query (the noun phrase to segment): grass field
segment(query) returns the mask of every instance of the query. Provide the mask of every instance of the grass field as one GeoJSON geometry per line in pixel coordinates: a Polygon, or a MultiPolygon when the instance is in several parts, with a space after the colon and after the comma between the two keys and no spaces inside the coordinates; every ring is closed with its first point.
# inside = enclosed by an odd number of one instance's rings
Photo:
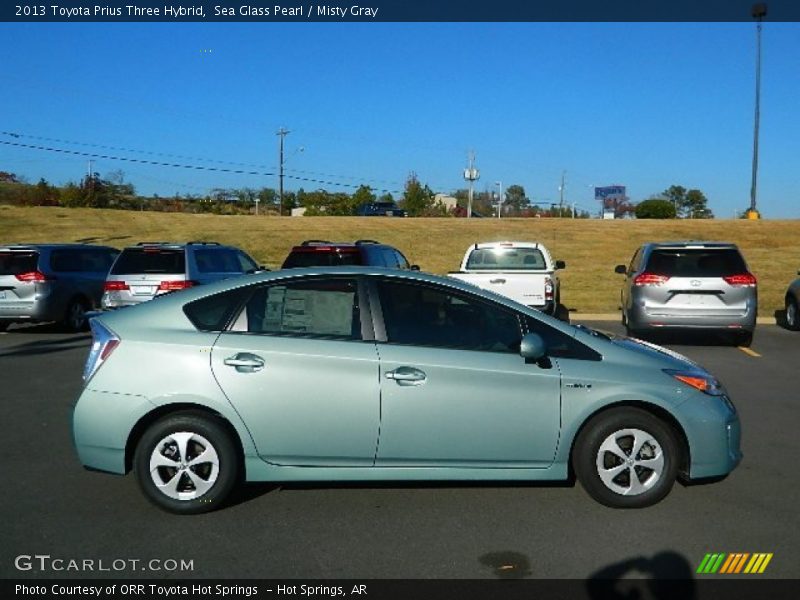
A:
{"type": "Polygon", "coordinates": [[[690,220],[669,221],[537,219],[401,219],[397,218],[224,216],[102,210],[0,206],[0,243],[31,242],[87,242],[121,247],[146,240],[212,240],[237,245],[271,268],[278,268],[292,246],[305,239],[324,239],[338,241],[373,239],[395,245],[425,271],[442,274],[457,268],[468,245],[478,241],[509,240],[539,241],[548,246],[556,259],[565,259],[568,268],[562,272],[562,303],[577,313],[610,313],[617,310],[622,277],[613,273],[614,265],[628,262],[637,246],[646,241],[685,239],[732,241],[739,245],[759,282],[760,315],[769,316],[782,309],[785,289],[800,267],[800,221],[690,220]]]}

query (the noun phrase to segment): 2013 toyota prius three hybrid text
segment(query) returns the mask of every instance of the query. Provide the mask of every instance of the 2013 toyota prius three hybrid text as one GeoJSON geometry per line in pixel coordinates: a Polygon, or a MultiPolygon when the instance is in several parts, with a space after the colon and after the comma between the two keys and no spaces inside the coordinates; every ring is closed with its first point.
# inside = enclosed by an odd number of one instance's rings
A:
{"type": "Polygon", "coordinates": [[[145,495],[160,508],[179,513],[199,513],[219,507],[240,477],[246,481],[415,480],[564,480],[573,472],[593,499],[612,507],[644,507],[665,497],[679,474],[689,480],[727,475],[741,461],[739,419],[724,387],[699,365],[664,348],[568,325],[507,298],[458,281],[416,272],[367,267],[329,267],[286,270],[242,277],[171,294],[135,307],[92,319],[94,342],[84,370],[85,386],[73,412],[74,439],[82,463],[89,468],[123,474],[132,469],[145,495]]]}

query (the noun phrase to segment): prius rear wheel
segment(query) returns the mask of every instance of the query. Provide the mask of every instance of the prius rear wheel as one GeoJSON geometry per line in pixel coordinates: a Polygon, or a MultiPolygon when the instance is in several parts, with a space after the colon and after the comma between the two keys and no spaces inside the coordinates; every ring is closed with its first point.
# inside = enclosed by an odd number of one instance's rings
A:
{"type": "Polygon", "coordinates": [[[196,412],[181,412],[163,418],[151,426],[143,435],[137,446],[134,458],[134,472],[143,493],[154,504],[167,511],[182,514],[193,514],[211,511],[221,506],[236,483],[239,469],[237,455],[231,437],[222,423],[216,418],[196,412]]]}

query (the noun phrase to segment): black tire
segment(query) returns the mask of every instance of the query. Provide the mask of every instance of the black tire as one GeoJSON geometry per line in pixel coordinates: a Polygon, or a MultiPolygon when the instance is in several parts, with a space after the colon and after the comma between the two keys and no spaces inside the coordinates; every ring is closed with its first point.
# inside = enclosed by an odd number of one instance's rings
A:
{"type": "Polygon", "coordinates": [[[9,321],[0,321],[0,332],[2,332],[6,331],[11,324],[11,322],[9,321]]]}
{"type": "Polygon", "coordinates": [[[786,298],[785,305],[785,323],[788,330],[795,331],[800,331],[800,308],[797,301],[794,297],[790,296],[786,298]]]}
{"type": "Polygon", "coordinates": [[[677,476],[679,457],[679,445],[674,433],[668,425],[645,410],[628,407],[607,410],[596,416],[584,426],[575,442],[572,453],[573,468],[578,480],[590,496],[601,504],[614,508],[643,508],[657,503],[669,493],[677,476]],[[628,459],[647,461],[647,466],[628,463],[610,450],[600,450],[605,443],[627,454],[628,459]],[[642,436],[645,440],[635,458],[630,455],[637,436],[642,436]],[[600,474],[602,466],[606,473],[605,480],[600,474]]]}
{"type": "Polygon", "coordinates": [[[233,442],[223,423],[215,417],[195,411],[173,413],[161,419],[147,429],[137,445],[133,461],[134,473],[142,492],[152,503],[166,511],[181,514],[197,514],[211,511],[221,507],[237,481],[240,470],[238,456],[233,442]],[[171,456],[182,458],[174,463],[184,466],[178,469],[165,465],[151,469],[152,461],[160,456],[172,461],[171,456]],[[190,462],[208,450],[212,450],[211,461],[202,461],[193,466],[190,462]],[[164,491],[157,486],[156,481],[164,484],[175,483],[172,489],[166,486],[164,491]],[[206,490],[199,490],[194,482],[210,484],[206,490]],[[180,449],[180,439],[185,440],[184,453],[180,449]]]}
{"type": "Polygon", "coordinates": [[[85,300],[78,298],[73,298],[68,304],[63,318],[61,324],[64,330],[70,332],[76,332],[88,329],[88,320],[85,315],[88,310],[88,305],[85,300]]]}
{"type": "Polygon", "coordinates": [[[750,347],[752,343],[754,333],[751,331],[745,331],[738,334],[735,339],[735,344],[739,347],[750,347]]]}

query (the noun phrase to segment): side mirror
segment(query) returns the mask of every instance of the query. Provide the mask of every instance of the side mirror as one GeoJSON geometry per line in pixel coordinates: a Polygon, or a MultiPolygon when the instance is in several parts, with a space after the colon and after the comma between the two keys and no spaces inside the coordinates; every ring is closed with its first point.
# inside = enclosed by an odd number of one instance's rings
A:
{"type": "Polygon", "coordinates": [[[522,338],[520,346],[520,355],[527,360],[537,361],[545,357],[546,353],[546,345],[543,339],[539,334],[533,333],[527,333],[522,338]]]}
{"type": "Polygon", "coordinates": [[[416,271],[420,271],[420,266],[418,265],[410,265],[409,270],[416,271]]]}
{"type": "Polygon", "coordinates": [[[623,274],[623,275],[627,273],[627,269],[625,265],[617,265],[614,270],[615,273],[619,274],[623,274]]]}
{"type": "Polygon", "coordinates": [[[561,260],[557,260],[555,263],[555,268],[556,270],[565,269],[566,265],[565,261],[561,260]]]}

